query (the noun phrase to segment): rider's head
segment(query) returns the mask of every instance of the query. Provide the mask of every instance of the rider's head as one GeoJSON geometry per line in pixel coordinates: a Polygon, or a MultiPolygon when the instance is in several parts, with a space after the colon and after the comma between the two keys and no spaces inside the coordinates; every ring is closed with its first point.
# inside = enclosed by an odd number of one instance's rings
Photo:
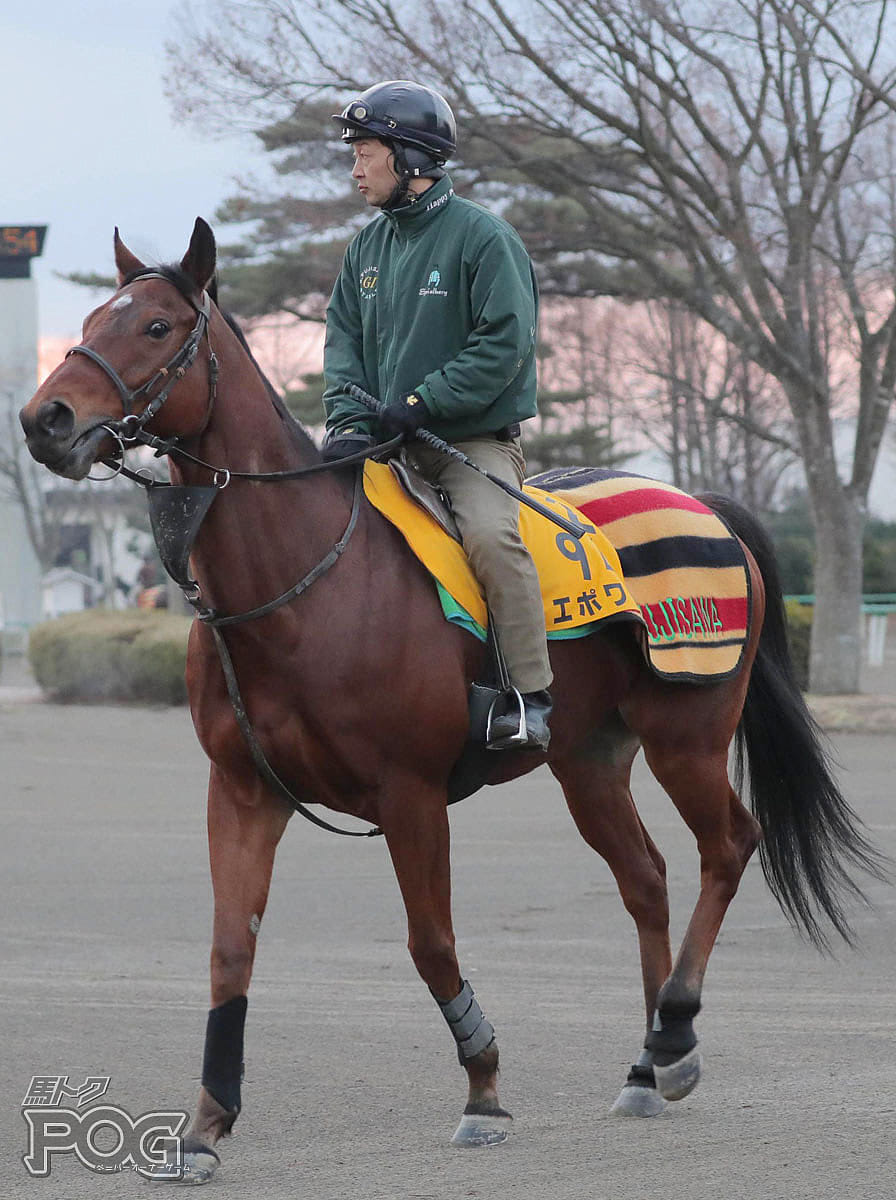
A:
{"type": "Polygon", "coordinates": [[[368,202],[378,207],[393,208],[405,203],[408,191],[424,190],[414,181],[431,181],[442,177],[444,164],[456,149],[456,124],[451,108],[442,96],[428,88],[410,81],[388,81],[370,87],[332,118],[342,125],[342,140],[349,144],[374,140],[384,143],[390,151],[389,165],[396,181],[391,193],[383,199],[366,192],[368,202]]]}

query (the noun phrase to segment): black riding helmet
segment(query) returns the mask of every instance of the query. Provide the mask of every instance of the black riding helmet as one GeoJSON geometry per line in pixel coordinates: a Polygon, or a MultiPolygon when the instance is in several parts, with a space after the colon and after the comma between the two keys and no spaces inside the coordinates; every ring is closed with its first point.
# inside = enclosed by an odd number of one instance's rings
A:
{"type": "Polygon", "coordinates": [[[346,106],[342,113],[333,115],[333,119],[342,125],[342,140],[348,143],[363,138],[378,138],[393,147],[396,172],[399,176],[398,195],[391,200],[389,208],[404,200],[410,179],[414,177],[440,178],[444,175],[443,164],[456,150],[456,123],[451,108],[442,96],[425,86],[409,81],[398,80],[380,83],[369,88],[346,106]]]}

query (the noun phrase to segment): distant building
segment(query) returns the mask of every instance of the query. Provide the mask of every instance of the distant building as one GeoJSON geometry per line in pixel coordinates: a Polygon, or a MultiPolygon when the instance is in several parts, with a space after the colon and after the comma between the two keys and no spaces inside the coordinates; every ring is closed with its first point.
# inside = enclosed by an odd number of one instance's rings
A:
{"type": "MultiPolygon", "coordinates": [[[[32,395],[37,385],[37,290],[30,271],[31,259],[41,254],[46,226],[0,226],[0,435],[2,452],[7,459],[14,454],[27,455],[17,419],[17,411],[32,395]]],[[[0,478],[0,618],[6,630],[23,630],[41,618],[40,566],[29,541],[24,513],[20,504],[7,487],[5,478],[0,478]]]]}
{"type": "Polygon", "coordinates": [[[100,587],[95,579],[69,567],[56,567],[45,573],[42,580],[42,618],[54,618],[68,613],[81,611],[93,605],[100,587]]]}

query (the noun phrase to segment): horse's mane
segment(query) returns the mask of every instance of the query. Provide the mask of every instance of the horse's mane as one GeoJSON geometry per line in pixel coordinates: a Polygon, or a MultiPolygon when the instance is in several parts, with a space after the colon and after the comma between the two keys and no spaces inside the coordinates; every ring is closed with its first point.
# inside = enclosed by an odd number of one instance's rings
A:
{"type": "MultiPolygon", "coordinates": [[[[295,440],[305,449],[318,450],[313,441],[301,425],[292,415],[281,397],[262,369],[251,350],[244,333],[233,315],[219,307],[221,315],[238,340],[262,381],[273,406],[295,440]]],[[[161,274],[178,289],[186,299],[191,300],[196,292],[196,283],[176,264],[165,264],[158,266],[142,267],[128,273],[122,282],[123,287],[149,272],[161,274]]],[[[218,286],[216,275],[209,286],[208,291],[213,302],[218,306],[218,286]]]]}

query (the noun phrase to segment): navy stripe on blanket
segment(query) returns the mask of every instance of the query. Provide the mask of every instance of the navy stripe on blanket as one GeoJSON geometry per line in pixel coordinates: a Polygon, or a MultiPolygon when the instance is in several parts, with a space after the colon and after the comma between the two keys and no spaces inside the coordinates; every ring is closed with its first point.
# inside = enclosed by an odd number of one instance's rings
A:
{"type": "Polygon", "coordinates": [[[739,544],[732,538],[716,538],[700,536],[673,536],[642,543],[617,548],[623,572],[627,578],[648,575],[671,568],[743,566],[743,555],[739,544]]]}

